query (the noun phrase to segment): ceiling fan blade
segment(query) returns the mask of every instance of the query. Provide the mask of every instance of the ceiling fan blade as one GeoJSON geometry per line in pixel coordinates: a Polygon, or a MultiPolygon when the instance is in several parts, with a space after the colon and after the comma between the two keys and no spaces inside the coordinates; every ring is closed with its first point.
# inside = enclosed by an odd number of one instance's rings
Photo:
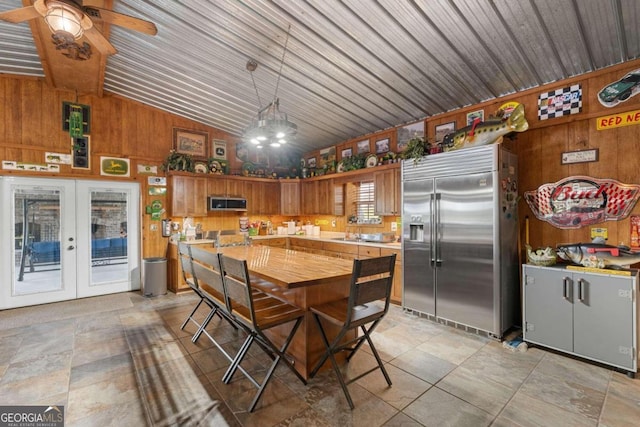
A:
{"type": "Polygon", "coordinates": [[[0,20],[2,20],[13,23],[18,23],[33,19],[41,16],[34,6],[25,7],[11,10],[0,13],[0,20]]]}
{"type": "Polygon", "coordinates": [[[154,23],[144,20],[126,15],[106,9],[94,7],[84,7],[83,9],[87,15],[88,15],[92,18],[99,19],[106,23],[119,26],[150,35],[157,35],[157,29],[154,23]]]}
{"type": "Polygon", "coordinates": [[[84,34],[94,47],[104,55],[114,55],[117,51],[113,45],[96,29],[93,25],[91,28],[85,29],[84,34]]]}

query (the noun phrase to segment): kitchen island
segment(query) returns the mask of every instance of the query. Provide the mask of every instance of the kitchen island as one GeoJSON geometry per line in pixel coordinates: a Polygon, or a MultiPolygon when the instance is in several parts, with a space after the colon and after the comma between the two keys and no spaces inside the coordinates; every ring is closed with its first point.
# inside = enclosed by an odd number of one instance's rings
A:
{"type": "MultiPolygon", "coordinates": [[[[391,301],[400,305],[402,301],[402,257],[401,246],[400,242],[386,243],[367,242],[356,240],[347,240],[343,232],[323,232],[319,235],[263,235],[251,237],[253,246],[266,246],[283,248],[320,255],[351,260],[359,258],[382,256],[396,254],[396,264],[391,301]]],[[[176,242],[171,241],[167,249],[168,267],[168,289],[175,293],[190,291],[190,287],[183,280],[178,258],[176,242]]],[[[213,240],[194,240],[186,243],[213,246],[213,240]]]]}
{"type": "MultiPolygon", "coordinates": [[[[211,247],[209,250],[222,253],[226,256],[246,261],[250,274],[270,282],[267,286],[261,285],[260,289],[297,306],[306,311],[303,321],[295,335],[287,352],[293,362],[295,368],[306,380],[325,349],[319,331],[309,310],[310,306],[338,300],[348,296],[353,265],[353,261],[274,247],[256,245],[218,248],[211,247]]],[[[287,324],[265,331],[277,344],[281,344],[292,325],[287,324]]],[[[327,334],[338,333],[339,328],[327,324],[327,334]]]]}

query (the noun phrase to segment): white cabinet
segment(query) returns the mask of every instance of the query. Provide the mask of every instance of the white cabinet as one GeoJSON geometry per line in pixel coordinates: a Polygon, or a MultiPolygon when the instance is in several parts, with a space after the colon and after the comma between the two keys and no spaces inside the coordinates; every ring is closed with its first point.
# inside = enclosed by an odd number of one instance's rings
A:
{"type": "Polygon", "coordinates": [[[638,286],[637,282],[638,272],[634,269],[631,275],[621,275],[585,272],[556,267],[544,267],[523,265],[523,336],[525,341],[558,350],[623,369],[631,375],[637,371],[638,345],[637,296],[638,286]]]}

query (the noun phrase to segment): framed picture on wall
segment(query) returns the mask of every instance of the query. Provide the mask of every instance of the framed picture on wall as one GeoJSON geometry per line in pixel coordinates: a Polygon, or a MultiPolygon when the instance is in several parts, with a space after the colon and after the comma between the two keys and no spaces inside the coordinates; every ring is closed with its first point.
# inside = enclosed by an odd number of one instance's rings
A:
{"type": "Polygon", "coordinates": [[[484,110],[478,110],[476,111],[470,112],[466,114],[466,116],[467,126],[472,125],[475,120],[479,119],[480,122],[484,121],[484,110]]]}
{"type": "Polygon", "coordinates": [[[179,128],[173,128],[173,145],[175,152],[183,154],[188,154],[196,158],[208,158],[208,133],[199,131],[181,129],[179,128]]]}
{"type": "Polygon", "coordinates": [[[352,152],[352,148],[346,148],[341,151],[341,158],[346,158],[351,157],[353,153],[352,152]]]}
{"type": "Polygon", "coordinates": [[[317,163],[316,162],[316,157],[310,157],[312,158],[308,158],[306,163],[309,168],[316,168],[317,163]]]}
{"type": "Polygon", "coordinates": [[[375,144],[376,146],[376,154],[381,154],[390,151],[390,140],[389,138],[385,138],[383,139],[377,140],[375,144]]]}
{"type": "Polygon", "coordinates": [[[435,126],[435,143],[438,144],[442,142],[444,138],[444,136],[456,130],[456,122],[454,121],[438,125],[435,126]]]}
{"type": "Polygon", "coordinates": [[[356,143],[357,153],[358,154],[362,154],[369,153],[370,151],[370,143],[369,139],[365,139],[367,140],[363,140],[356,143]]]}
{"type": "Polygon", "coordinates": [[[221,159],[226,160],[227,158],[227,148],[226,141],[222,140],[215,140],[214,138],[212,145],[212,150],[211,157],[213,157],[217,159],[221,159]]]}
{"type": "Polygon", "coordinates": [[[424,121],[420,121],[415,123],[410,124],[397,128],[397,151],[399,152],[403,151],[407,144],[410,139],[419,137],[422,138],[425,136],[425,125],[424,121]]]}
{"type": "Polygon", "coordinates": [[[70,121],[70,116],[72,111],[80,111],[82,116],[82,134],[90,134],[90,106],[86,105],[69,102],[62,102],[62,127],[63,131],[69,131],[70,121]]]}

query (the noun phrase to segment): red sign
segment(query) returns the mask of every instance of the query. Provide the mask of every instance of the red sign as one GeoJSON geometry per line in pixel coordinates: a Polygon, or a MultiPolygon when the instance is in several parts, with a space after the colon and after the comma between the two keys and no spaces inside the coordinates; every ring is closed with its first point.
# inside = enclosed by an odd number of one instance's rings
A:
{"type": "Polygon", "coordinates": [[[623,184],[615,180],[609,179],[598,179],[584,176],[568,177],[555,183],[544,184],[534,191],[525,192],[524,196],[527,203],[537,218],[547,222],[559,228],[577,228],[610,220],[619,220],[627,217],[635,205],[640,195],[640,185],[623,184]]]}

